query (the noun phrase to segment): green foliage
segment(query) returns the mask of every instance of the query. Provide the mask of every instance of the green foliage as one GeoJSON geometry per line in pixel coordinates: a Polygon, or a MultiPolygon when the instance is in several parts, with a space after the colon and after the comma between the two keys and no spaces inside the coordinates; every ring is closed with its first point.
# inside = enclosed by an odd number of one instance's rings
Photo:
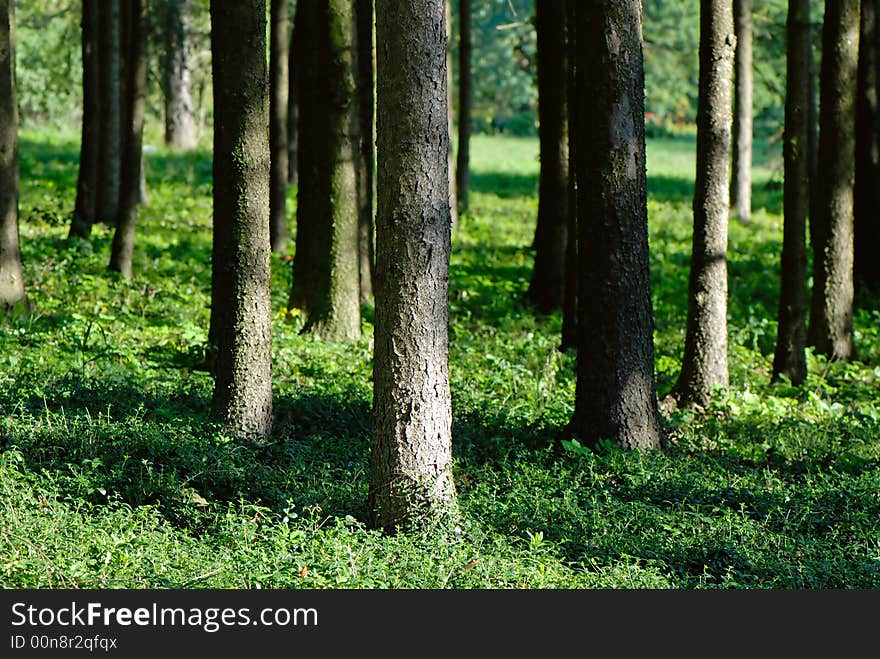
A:
{"type": "MultiPolygon", "coordinates": [[[[34,313],[0,323],[0,587],[296,588],[880,588],[880,398],[880,313],[876,299],[864,300],[856,319],[856,339],[863,361],[842,365],[811,355],[806,385],[768,384],[775,329],[781,225],[779,195],[766,166],[755,172],[758,207],[750,226],[731,226],[730,279],[731,390],[705,411],[681,411],[663,419],[668,436],[663,453],[628,453],[606,445],[594,451],[570,441],[558,456],[553,448],[573,409],[575,354],[558,352],[560,315],[536,318],[520,304],[531,271],[538,165],[535,139],[478,136],[473,140],[473,200],[454,241],[450,285],[455,476],[462,507],[462,519],[389,538],[366,528],[370,428],[372,327],[366,314],[364,339],[356,344],[325,344],[301,335],[284,314],[291,277],[285,255],[273,255],[275,429],[272,444],[259,450],[229,439],[207,420],[212,380],[198,367],[207,333],[210,281],[211,163],[205,151],[187,155],[159,150],[147,154],[151,203],[141,209],[132,281],[106,272],[111,230],[98,225],[88,244],[65,240],[75,181],[78,139],[26,132],[22,137],[22,250],[34,313]]],[[[677,376],[683,339],[690,241],[693,137],[653,141],[649,146],[650,219],[658,378],[662,395],[677,376]]]]}

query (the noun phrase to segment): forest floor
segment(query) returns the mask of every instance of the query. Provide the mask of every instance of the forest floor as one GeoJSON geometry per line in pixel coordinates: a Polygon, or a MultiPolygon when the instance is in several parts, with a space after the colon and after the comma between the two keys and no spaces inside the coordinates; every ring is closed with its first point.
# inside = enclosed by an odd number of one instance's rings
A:
{"type": "MultiPolygon", "coordinates": [[[[111,229],[98,225],[89,243],[66,240],[75,189],[78,140],[27,131],[22,136],[21,238],[27,288],[35,311],[0,324],[0,587],[105,588],[879,588],[880,572],[880,304],[860,298],[854,335],[861,361],[843,365],[808,355],[809,377],[803,387],[768,383],[775,340],[782,220],[779,172],[758,158],[752,223],[731,225],[729,261],[730,389],[705,410],[676,412],[665,418],[665,450],[641,455],[608,448],[593,452],[572,443],[560,458],[552,452],[553,440],[573,411],[575,355],[558,351],[560,316],[536,317],[519,302],[530,277],[538,169],[537,140],[481,136],[473,140],[473,199],[453,241],[450,290],[455,476],[463,513],[459,523],[388,537],[366,528],[370,424],[372,312],[364,310],[364,338],[355,344],[324,344],[298,334],[299,319],[286,317],[291,254],[273,256],[275,427],[272,445],[259,450],[233,441],[208,422],[211,377],[198,369],[208,325],[210,288],[211,162],[208,152],[182,154],[158,148],[147,153],[149,204],[141,209],[132,281],[107,272],[111,229]]],[[[649,212],[657,378],[661,396],[677,377],[683,345],[692,216],[693,137],[649,141],[649,212]]]]}

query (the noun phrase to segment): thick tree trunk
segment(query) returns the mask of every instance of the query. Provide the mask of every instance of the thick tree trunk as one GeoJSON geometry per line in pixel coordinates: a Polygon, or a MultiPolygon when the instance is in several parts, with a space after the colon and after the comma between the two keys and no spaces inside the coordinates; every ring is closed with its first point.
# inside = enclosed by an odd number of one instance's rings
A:
{"type": "Polygon", "coordinates": [[[576,75],[581,123],[578,127],[578,203],[585,212],[580,219],[581,256],[580,287],[591,304],[579,306],[579,335],[575,410],[569,429],[590,446],[605,438],[627,449],[659,448],[661,433],[654,375],[653,318],[649,276],[644,115],[644,83],[640,0],[628,0],[612,3],[597,0],[578,10],[576,75]]]}
{"type": "Polygon", "coordinates": [[[288,0],[271,0],[270,11],[270,52],[269,59],[270,93],[270,237],[271,248],[275,252],[283,251],[287,244],[288,237],[286,213],[286,199],[289,171],[287,158],[289,146],[287,131],[288,93],[288,47],[288,0]]]}
{"type": "Polygon", "coordinates": [[[538,213],[534,242],[535,258],[532,276],[526,299],[539,313],[548,313],[561,307],[563,299],[568,222],[568,152],[566,87],[567,67],[565,52],[565,2],[558,0],[536,0],[535,24],[537,35],[537,60],[539,100],[540,171],[538,213]]]}
{"type": "Polygon", "coordinates": [[[733,26],[732,0],[700,0],[700,55],[697,124],[697,162],[694,204],[694,222],[685,346],[682,368],[672,396],[679,405],[705,404],[716,388],[726,389],[729,383],[727,345],[727,258],[729,198],[729,178],[731,135],[731,101],[732,67],[735,45],[733,26]]]}
{"type": "Polygon", "coordinates": [[[121,176],[122,81],[121,76],[121,0],[106,0],[101,6],[99,44],[101,115],[101,135],[98,166],[97,201],[97,220],[114,225],[118,216],[121,176]]]}
{"type": "Polygon", "coordinates": [[[166,145],[183,149],[193,149],[197,144],[197,133],[191,91],[191,77],[189,59],[189,32],[191,0],[164,0],[161,8],[163,45],[160,54],[161,77],[164,100],[164,138],[166,145]]]}
{"type": "Polygon", "coordinates": [[[751,178],[753,131],[753,92],[751,15],[750,0],[734,0],[733,5],[736,41],[735,58],[735,80],[733,122],[733,156],[730,195],[730,206],[741,221],[748,223],[751,217],[751,178]]]}
{"type": "Polygon", "coordinates": [[[818,180],[813,246],[813,288],[808,342],[815,347],[815,352],[836,360],[849,360],[854,357],[852,316],[853,310],[853,204],[855,141],[855,109],[859,32],[859,0],[827,0],[823,27],[823,52],[820,76],[820,120],[818,180]]]}
{"type": "Polygon", "coordinates": [[[877,257],[880,252],[880,108],[878,104],[878,69],[880,62],[878,55],[880,0],[862,0],[861,7],[856,115],[856,147],[854,205],[854,282],[859,287],[880,292],[880,261],[877,257]]]}
{"type": "Polygon", "coordinates": [[[301,308],[305,316],[304,332],[315,334],[328,342],[357,340],[361,334],[358,225],[359,219],[356,162],[361,153],[357,90],[356,27],[353,0],[330,0],[327,4],[302,5],[296,19],[304,21],[300,31],[300,133],[301,141],[297,217],[298,230],[289,308],[301,308]]]}
{"type": "Polygon", "coordinates": [[[126,134],[122,156],[122,163],[119,213],[112,244],[109,268],[127,278],[132,277],[132,264],[135,232],[141,188],[141,179],[143,131],[147,89],[146,22],[146,0],[129,0],[125,19],[131,23],[127,28],[126,69],[127,73],[125,106],[126,134]]]}
{"type": "Polygon", "coordinates": [[[377,272],[374,374],[374,423],[369,501],[374,524],[391,532],[399,526],[456,511],[456,495],[452,475],[451,434],[451,405],[448,368],[448,273],[451,239],[448,157],[447,91],[445,9],[443,0],[425,0],[417,4],[405,0],[377,0],[377,67],[378,171],[377,272]]]}
{"type": "Polygon", "coordinates": [[[375,57],[374,0],[356,0],[357,25],[358,73],[357,87],[358,91],[361,153],[357,163],[359,222],[359,272],[361,304],[368,305],[373,302],[373,285],[375,266],[374,216],[375,212],[375,57]]]}
{"type": "Polygon", "coordinates": [[[69,232],[70,237],[88,238],[96,217],[98,162],[101,130],[100,123],[100,77],[98,57],[99,13],[99,0],[83,0],[81,30],[82,40],[83,92],[83,108],[76,202],[69,232]]]}
{"type": "Polygon", "coordinates": [[[0,0],[0,312],[4,313],[17,305],[26,304],[26,300],[19,243],[18,210],[19,181],[18,142],[18,116],[15,77],[15,47],[14,0],[0,0]]]}
{"type": "Polygon", "coordinates": [[[272,419],[269,199],[268,77],[266,51],[266,0],[211,0],[210,10],[215,124],[213,158],[214,238],[212,258],[212,321],[219,325],[211,334],[217,340],[217,349],[212,414],[234,436],[259,442],[267,439],[271,431],[272,419]]]}
{"type": "Polygon", "coordinates": [[[579,265],[578,248],[577,169],[577,138],[576,129],[578,121],[577,73],[577,41],[576,37],[578,2],[574,0],[567,0],[566,5],[566,53],[568,65],[566,86],[568,143],[568,214],[565,262],[565,276],[563,298],[561,338],[560,351],[577,348],[578,270],[579,265]]]}
{"type": "Polygon", "coordinates": [[[457,155],[455,168],[458,209],[460,213],[468,210],[470,181],[469,168],[469,145],[472,126],[471,116],[472,108],[471,53],[471,0],[459,0],[459,78],[458,82],[459,98],[457,155]]]}
{"type": "Polygon", "coordinates": [[[810,49],[809,0],[789,0],[787,24],[787,62],[784,143],[784,232],[781,262],[781,291],[778,314],[778,329],[772,379],[777,380],[784,374],[795,386],[803,383],[807,374],[805,351],[806,340],[807,278],[806,230],[809,207],[809,55],[810,49]]]}

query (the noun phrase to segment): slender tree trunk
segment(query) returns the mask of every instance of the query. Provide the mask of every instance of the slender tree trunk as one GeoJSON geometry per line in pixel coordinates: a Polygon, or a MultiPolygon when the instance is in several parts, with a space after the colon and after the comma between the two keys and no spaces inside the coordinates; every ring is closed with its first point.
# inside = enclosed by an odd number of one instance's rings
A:
{"type": "Polygon", "coordinates": [[[749,223],[751,215],[751,178],[753,131],[753,94],[751,13],[750,0],[734,0],[733,5],[735,27],[736,45],[734,66],[735,70],[734,110],[733,119],[733,157],[730,193],[732,208],[741,221],[749,223]]]}
{"type": "Polygon", "coordinates": [[[784,146],[784,234],[783,238],[781,292],[778,314],[778,329],[772,379],[776,381],[784,374],[795,385],[803,384],[807,374],[805,351],[806,340],[807,278],[806,228],[809,209],[809,125],[809,55],[810,49],[809,0],[789,0],[787,24],[787,59],[784,146]]]}
{"type": "Polygon", "coordinates": [[[816,202],[818,186],[818,138],[819,132],[818,103],[818,75],[816,70],[814,40],[811,25],[810,36],[809,72],[808,141],[809,169],[810,183],[808,229],[808,242],[812,245],[815,229],[813,223],[816,213],[816,202]]]}
{"type": "Polygon", "coordinates": [[[290,41],[288,48],[288,110],[287,115],[288,137],[288,184],[295,187],[298,183],[298,101],[296,76],[298,72],[298,64],[296,54],[296,44],[298,39],[296,26],[297,22],[296,17],[300,3],[297,1],[290,41]]]}
{"type": "Polygon", "coordinates": [[[101,7],[100,16],[99,55],[101,82],[100,90],[101,100],[101,127],[102,131],[99,152],[97,198],[97,217],[98,221],[114,224],[118,216],[121,168],[121,127],[122,123],[121,56],[121,0],[105,0],[101,7]]]}
{"type": "Polygon", "coordinates": [[[576,76],[581,122],[578,128],[578,207],[585,210],[579,224],[582,250],[580,285],[591,305],[580,305],[575,410],[569,429],[591,446],[606,438],[627,449],[659,448],[661,432],[654,375],[653,320],[649,275],[644,117],[644,83],[640,0],[623,0],[612,3],[595,0],[578,10],[576,76]]]}
{"type": "Polygon", "coordinates": [[[80,153],[75,208],[69,231],[69,237],[89,238],[92,225],[96,218],[97,188],[97,167],[101,134],[99,93],[100,79],[98,58],[99,0],[82,0],[82,20],[81,24],[83,79],[83,109],[80,153]]]}
{"type": "Polygon", "coordinates": [[[270,95],[270,241],[272,250],[276,252],[285,250],[288,238],[286,212],[286,196],[289,171],[287,158],[289,146],[287,131],[288,93],[288,47],[288,0],[270,0],[270,54],[269,59],[270,95]]]}
{"type": "Polygon", "coordinates": [[[471,52],[471,0],[459,0],[459,97],[457,157],[455,170],[459,212],[467,212],[469,205],[469,189],[470,185],[469,162],[469,145],[472,126],[471,115],[472,109],[471,52]]]}
{"type": "Polygon", "coordinates": [[[378,162],[377,269],[374,377],[374,422],[369,503],[375,525],[388,530],[429,517],[455,513],[456,495],[452,474],[451,433],[451,404],[448,369],[448,275],[451,235],[448,158],[447,90],[445,10],[443,0],[424,0],[418,4],[403,0],[377,0],[377,76],[378,162]]]}
{"type": "Polygon", "coordinates": [[[298,231],[289,308],[302,308],[305,317],[304,332],[315,334],[328,342],[357,340],[361,334],[358,225],[359,221],[356,162],[361,152],[357,91],[356,24],[353,0],[330,0],[326,4],[302,5],[297,20],[303,20],[299,46],[305,50],[308,32],[312,52],[301,57],[300,120],[301,149],[300,153],[297,219],[298,231]]]}
{"type": "Polygon", "coordinates": [[[566,1],[566,30],[567,80],[566,85],[568,144],[568,210],[567,235],[565,259],[565,276],[563,298],[561,339],[560,350],[564,351],[577,347],[578,272],[579,257],[578,251],[577,162],[577,137],[576,128],[578,124],[577,67],[577,24],[578,4],[577,0],[566,1]]]}
{"type": "Polygon", "coordinates": [[[220,324],[212,334],[217,339],[217,349],[212,414],[233,436],[259,442],[269,438],[272,422],[270,264],[269,221],[269,134],[269,86],[266,51],[266,0],[211,0],[211,37],[215,124],[213,158],[214,239],[212,257],[212,321],[220,324]]]}
{"type": "Polygon", "coordinates": [[[18,116],[15,77],[15,45],[14,0],[0,0],[0,312],[4,313],[14,307],[27,303],[26,298],[19,245],[18,208],[19,185],[18,138],[18,116]]]}
{"type": "Polygon", "coordinates": [[[125,86],[127,95],[125,100],[126,134],[122,156],[122,169],[119,213],[112,244],[109,268],[120,273],[127,278],[132,277],[132,265],[135,231],[137,220],[141,181],[143,131],[147,89],[146,14],[146,0],[127,0],[130,11],[126,12],[129,21],[126,59],[128,80],[125,86]]]}
{"type": "Polygon", "coordinates": [[[820,120],[818,185],[813,245],[813,288],[808,342],[815,347],[815,352],[836,360],[849,360],[854,358],[852,314],[853,310],[853,202],[855,142],[855,106],[859,32],[859,0],[828,0],[825,10],[821,72],[820,120]]]}
{"type": "Polygon", "coordinates": [[[878,104],[878,69],[878,42],[880,35],[877,22],[880,15],[880,0],[862,0],[861,7],[856,115],[856,146],[854,205],[854,281],[858,287],[880,292],[880,261],[877,257],[880,252],[880,108],[878,104]]]}
{"type": "Polygon", "coordinates": [[[356,0],[357,25],[358,73],[357,87],[358,91],[361,151],[360,158],[356,159],[357,169],[359,220],[359,271],[361,304],[368,305],[373,302],[373,285],[375,266],[374,218],[375,212],[375,57],[374,0],[356,0]]]}
{"type": "Polygon", "coordinates": [[[161,7],[163,44],[160,53],[161,80],[164,99],[164,138],[166,145],[182,149],[193,149],[197,144],[197,132],[191,92],[191,78],[189,58],[189,33],[191,0],[164,0],[161,7]]]}
{"type": "Polygon", "coordinates": [[[679,405],[705,404],[716,388],[726,389],[729,384],[727,346],[727,241],[729,202],[729,177],[731,137],[731,89],[735,39],[733,32],[732,0],[700,0],[700,55],[697,124],[697,161],[694,205],[694,227],[688,299],[687,327],[682,368],[672,396],[679,405]]]}
{"type": "Polygon", "coordinates": [[[450,214],[452,222],[453,231],[457,231],[458,225],[458,195],[456,183],[454,147],[452,137],[454,133],[454,110],[453,91],[454,87],[453,78],[452,53],[452,29],[453,25],[452,14],[452,0],[446,0],[445,4],[447,39],[446,67],[447,75],[447,124],[449,137],[447,141],[448,147],[448,160],[450,207],[450,214]]]}
{"type": "Polygon", "coordinates": [[[548,313],[561,307],[563,298],[568,221],[568,152],[566,88],[567,70],[565,51],[565,3],[561,0],[537,0],[535,21],[538,53],[537,59],[539,99],[540,168],[538,215],[534,242],[535,258],[532,277],[525,299],[541,313],[548,313]]]}

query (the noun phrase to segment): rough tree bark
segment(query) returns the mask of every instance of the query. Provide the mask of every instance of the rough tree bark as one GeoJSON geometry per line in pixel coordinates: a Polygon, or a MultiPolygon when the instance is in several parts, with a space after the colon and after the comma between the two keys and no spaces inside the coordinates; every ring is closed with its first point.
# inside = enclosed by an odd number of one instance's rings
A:
{"type": "Polygon", "coordinates": [[[182,149],[193,149],[197,144],[197,132],[191,92],[191,77],[189,59],[189,33],[191,0],[163,0],[160,8],[163,44],[160,53],[161,80],[164,99],[164,140],[167,145],[182,149]]]}
{"type": "Polygon", "coordinates": [[[730,192],[730,206],[741,221],[748,223],[751,218],[751,178],[753,131],[753,93],[751,13],[750,0],[734,0],[733,4],[736,44],[734,65],[735,71],[734,78],[735,82],[733,118],[733,156],[730,192]]]}
{"type": "Polygon", "coordinates": [[[83,108],[80,152],[75,207],[69,231],[69,237],[88,238],[96,216],[97,190],[97,169],[101,131],[100,122],[100,101],[99,97],[100,81],[98,54],[99,0],[83,0],[81,28],[82,42],[83,96],[83,108]]]}
{"type": "Polygon", "coordinates": [[[878,93],[880,58],[878,58],[880,35],[877,22],[880,15],[880,0],[862,0],[861,7],[856,114],[856,147],[854,202],[854,283],[860,289],[880,291],[880,261],[877,257],[880,252],[880,108],[878,104],[878,93]]]}
{"type": "Polygon", "coordinates": [[[682,367],[671,397],[680,405],[705,404],[716,388],[726,389],[729,383],[727,345],[727,238],[729,206],[729,180],[731,133],[731,102],[732,68],[736,40],[733,31],[732,0],[701,0],[700,13],[699,85],[697,120],[697,153],[692,254],[689,284],[686,337],[682,367]]]}
{"type": "Polygon", "coordinates": [[[565,51],[565,2],[558,0],[536,0],[535,24],[537,36],[537,71],[539,98],[540,169],[538,211],[534,241],[535,259],[531,280],[525,300],[540,313],[548,313],[561,307],[563,299],[568,221],[568,153],[566,88],[567,66],[565,51]]]}
{"type": "Polygon", "coordinates": [[[447,90],[445,9],[443,0],[425,0],[417,4],[406,0],[377,0],[377,82],[378,158],[377,269],[374,377],[374,417],[369,502],[374,524],[388,531],[429,517],[455,514],[456,494],[452,474],[451,433],[451,405],[448,370],[448,275],[451,235],[448,158],[447,90]]]}
{"type": "Polygon", "coordinates": [[[458,135],[455,171],[458,209],[460,213],[467,211],[469,206],[469,189],[470,185],[469,164],[469,145],[472,126],[471,116],[472,108],[471,53],[471,0],[459,0],[459,72],[458,135]]]}
{"type": "Polygon", "coordinates": [[[855,105],[859,33],[859,0],[827,0],[825,11],[820,79],[820,121],[816,215],[813,221],[813,284],[808,342],[816,352],[835,360],[849,360],[855,357],[853,342],[853,202],[855,142],[855,105]]]}
{"type": "Polygon", "coordinates": [[[131,278],[134,242],[141,188],[141,179],[143,132],[147,90],[146,15],[147,7],[146,0],[128,0],[126,19],[130,24],[127,28],[126,74],[127,72],[125,107],[123,114],[126,120],[121,166],[119,215],[115,226],[109,268],[127,278],[131,278]]]}
{"type": "Polygon", "coordinates": [[[97,188],[97,221],[114,224],[118,216],[121,169],[122,82],[121,77],[121,0],[105,0],[99,13],[100,19],[99,45],[101,116],[100,120],[101,134],[99,153],[97,188]]]}
{"type": "Polygon", "coordinates": [[[19,186],[18,140],[18,114],[15,78],[15,47],[14,0],[0,0],[0,312],[5,313],[18,306],[27,304],[19,245],[18,208],[19,186]]]}
{"type": "Polygon", "coordinates": [[[578,10],[576,76],[581,122],[578,128],[578,203],[585,212],[579,222],[581,242],[580,287],[591,304],[579,306],[579,335],[575,408],[569,429],[590,446],[605,438],[626,449],[659,448],[661,433],[654,372],[653,319],[649,275],[644,108],[644,82],[640,0],[628,0],[612,3],[594,0],[578,10]]]}
{"type": "Polygon", "coordinates": [[[314,334],[327,341],[349,341],[361,336],[358,226],[359,218],[356,163],[361,153],[357,90],[356,26],[353,0],[331,0],[326,3],[302,3],[296,19],[302,23],[299,30],[300,134],[297,236],[290,301],[287,307],[302,309],[304,317],[303,332],[314,334]]]}
{"type": "Polygon", "coordinates": [[[270,94],[270,240],[272,252],[284,251],[288,238],[286,212],[286,196],[289,176],[288,159],[289,142],[287,133],[288,93],[288,66],[289,52],[288,33],[289,21],[287,0],[270,0],[270,49],[269,60],[270,94]]]}
{"type": "Polygon", "coordinates": [[[217,342],[212,415],[233,436],[259,442],[268,439],[272,423],[269,198],[268,76],[266,50],[266,0],[210,0],[211,39],[215,121],[213,159],[214,238],[212,256],[212,322],[218,326],[211,334],[217,342]]]}
{"type": "Polygon", "coordinates": [[[359,264],[360,304],[369,305],[373,300],[373,283],[375,272],[375,224],[374,220],[375,210],[375,35],[374,0],[356,0],[357,40],[358,55],[357,59],[358,75],[357,83],[359,108],[361,154],[357,162],[357,174],[359,221],[358,227],[359,241],[359,264]]]}
{"type": "Polygon", "coordinates": [[[778,313],[778,327],[772,377],[775,382],[784,374],[795,386],[803,383],[807,374],[805,351],[806,341],[807,277],[806,229],[809,210],[809,55],[810,49],[809,0],[789,0],[787,23],[787,63],[784,138],[784,227],[781,263],[781,289],[778,313]]]}

